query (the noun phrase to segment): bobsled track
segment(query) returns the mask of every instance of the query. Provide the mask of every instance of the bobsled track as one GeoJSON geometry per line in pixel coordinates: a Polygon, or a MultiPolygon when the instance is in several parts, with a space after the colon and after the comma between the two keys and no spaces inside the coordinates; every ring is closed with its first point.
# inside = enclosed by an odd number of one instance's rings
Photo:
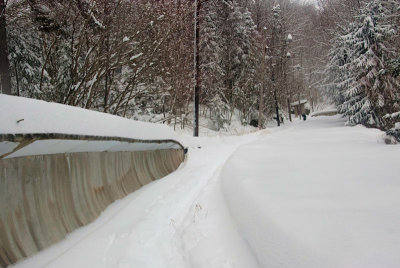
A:
{"type": "Polygon", "coordinates": [[[184,151],[181,144],[173,140],[140,140],[116,137],[109,137],[55,134],[0,134],[0,267],[4,268],[59,241],[72,231],[93,221],[112,202],[123,197],[150,182],[163,177],[176,170],[184,160],[184,151]]]}

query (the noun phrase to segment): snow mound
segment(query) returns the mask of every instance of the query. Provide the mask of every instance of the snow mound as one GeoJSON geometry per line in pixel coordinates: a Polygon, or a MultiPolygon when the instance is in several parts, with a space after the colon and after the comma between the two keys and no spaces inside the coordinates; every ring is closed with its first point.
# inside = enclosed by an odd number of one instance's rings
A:
{"type": "Polygon", "coordinates": [[[336,108],[332,109],[329,109],[321,111],[314,112],[310,114],[311,117],[324,116],[332,116],[338,114],[338,112],[336,108]]]}
{"type": "Polygon", "coordinates": [[[174,131],[166,125],[156,124],[136,121],[109,114],[84,109],[60,104],[25,98],[0,94],[0,134],[49,133],[57,133],[81,135],[107,136],[112,137],[121,137],[144,140],[163,140],[176,138],[174,131]]]}

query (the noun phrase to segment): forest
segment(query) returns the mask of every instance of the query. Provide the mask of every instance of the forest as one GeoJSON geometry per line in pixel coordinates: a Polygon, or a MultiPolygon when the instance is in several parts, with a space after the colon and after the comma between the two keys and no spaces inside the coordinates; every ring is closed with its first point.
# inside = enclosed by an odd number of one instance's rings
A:
{"type": "Polygon", "coordinates": [[[385,130],[391,129],[400,118],[400,3],[395,0],[319,0],[312,2],[281,0],[200,0],[194,1],[162,0],[0,0],[0,79],[3,93],[60,103],[108,113],[134,119],[175,125],[183,128],[192,124],[194,91],[195,83],[199,88],[200,114],[214,121],[216,130],[231,122],[233,114],[237,113],[243,125],[253,124],[262,128],[269,121],[293,120],[291,103],[307,99],[313,111],[322,103],[333,103],[350,125],[360,124],[385,130]]]}

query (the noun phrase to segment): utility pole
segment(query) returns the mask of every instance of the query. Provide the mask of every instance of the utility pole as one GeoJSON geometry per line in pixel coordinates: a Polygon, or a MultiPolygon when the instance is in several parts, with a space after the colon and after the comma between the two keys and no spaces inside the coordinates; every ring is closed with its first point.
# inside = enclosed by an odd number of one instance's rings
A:
{"type": "Polygon", "coordinates": [[[199,55],[200,45],[200,33],[199,20],[202,0],[195,0],[195,19],[194,28],[195,26],[194,33],[195,33],[194,37],[195,41],[194,52],[194,64],[195,68],[194,77],[195,82],[194,95],[194,137],[198,137],[199,135],[199,108],[200,86],[200,59],[199,55]]]}
{"type": "Polygon", "coordinates": [[[6,27],[6,19],[5,15],[6,9],[6,4],[4,0],[0,0],[0,79],[1,85],[0,83],[1,88],[0,93],[1,91],[4,95],[5,94],[11,95],[11,85],[10,70],[10,66],[8,58],[7,36],[6,27]]]}

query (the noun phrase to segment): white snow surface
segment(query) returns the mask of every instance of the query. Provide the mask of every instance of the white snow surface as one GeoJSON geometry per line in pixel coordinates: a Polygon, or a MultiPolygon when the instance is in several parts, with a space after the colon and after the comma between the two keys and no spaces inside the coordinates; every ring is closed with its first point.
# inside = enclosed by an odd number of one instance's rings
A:
{"type": "MultiPolygon", "coordinates": [[[[177,171],[162,179],[148,185],[109,206],[96,221],[72,233],[63,241],[15,265],[15,268],[54,267],[58,268],[83,267],[116,268],[139,267],[245,267],[400,267],[400,145],[384,145],[382,131],[360,127],[344,127],[345,121],[338,116],[326,117],[322,116],[247,135],[191,138],[181,134],[180,140],[190,148],[187,158],[177,171]]],[[[117,129],[118,136],[125,136],[125,128],[117,129]]],[[[69,125],[74,128],[83,126],[69,125]]]]}
{"type": "Polygon", "coordinates": [[[240,147],[225,165],[221,173],[222,190],[240,232],[255,255],[259,267],[400,267],[400,146],[382,145],[382,131],[360,127],[343,127],[344,121],[337,116],[312,119],[280,132],[265,136],[250,144],[240,147]]]}
{"type": "Polygon", "coordinates": [[[177,139],[173,129],[166,125],[149,123],[131,120],[109,114],[92,111],[75,107],[20,97],[11,96],[0,94],[0,133],[4,134],[27,133],[56,133],[103,136],[115,136],[127,138],[149,140],[154,140],[177,139]]]}

